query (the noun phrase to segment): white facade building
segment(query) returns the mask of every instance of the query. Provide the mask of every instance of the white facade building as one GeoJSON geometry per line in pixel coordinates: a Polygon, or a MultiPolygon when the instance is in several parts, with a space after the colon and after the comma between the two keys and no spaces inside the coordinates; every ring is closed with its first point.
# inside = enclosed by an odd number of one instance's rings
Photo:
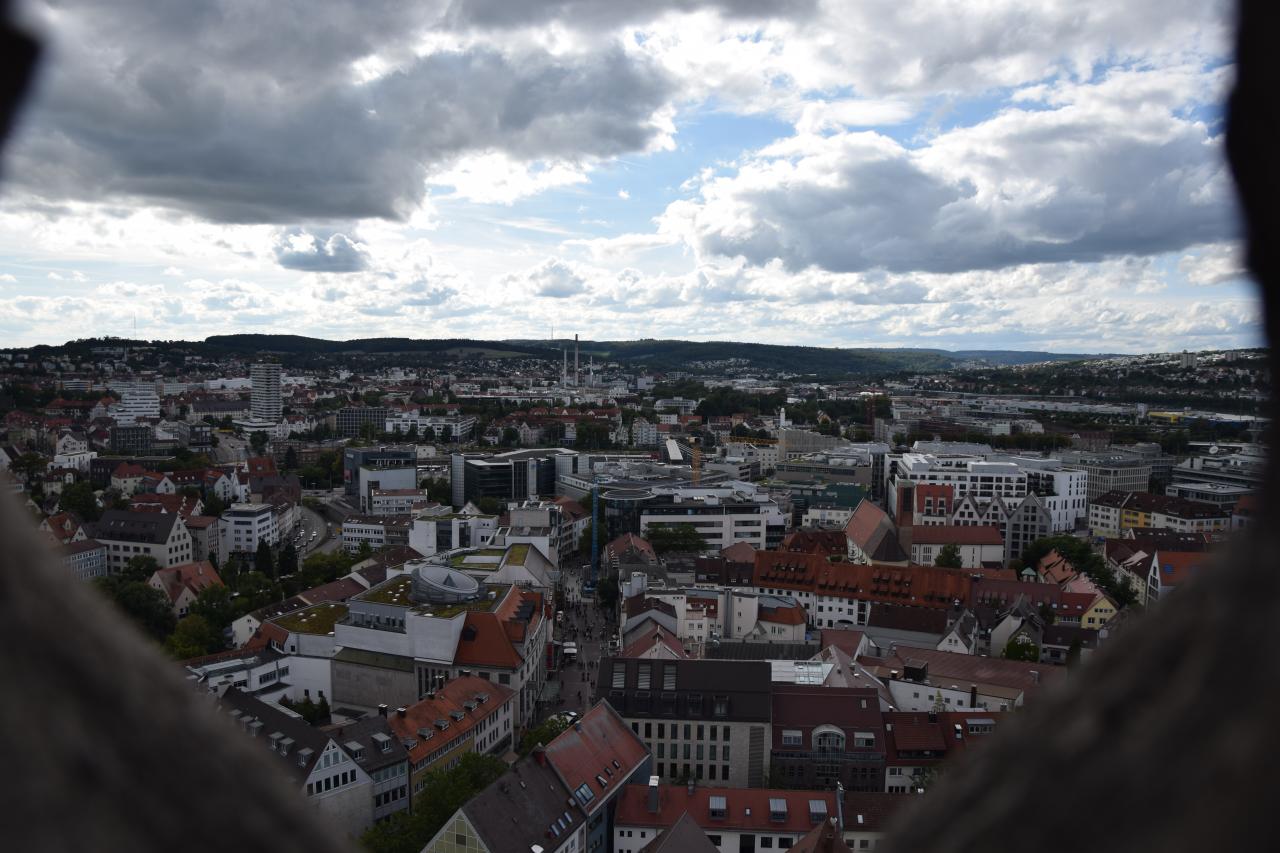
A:
{"type": "Polygon", "coordinates": [[[256,552],[262,540],[274,547],[278,542],[280,536],[277,518],[272,506],[267,504],[236,503],[223,513],[220,520],[221,545],[220,554],[229,555],[236,552],[252,554],[256,552]]]}
{"type": "Polygon", "coordinates": [[[282,366],[277,363],[257,363],[250,367],[251,393],[251,414],[254,421],[275,424],[281,421],[283,408],[281,385],[282,366]]]}

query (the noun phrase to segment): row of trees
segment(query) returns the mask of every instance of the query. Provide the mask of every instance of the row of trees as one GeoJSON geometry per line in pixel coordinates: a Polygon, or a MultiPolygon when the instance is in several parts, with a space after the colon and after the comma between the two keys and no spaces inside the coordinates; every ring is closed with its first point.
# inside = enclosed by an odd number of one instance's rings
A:
{"type": "Polygon", "coordinates": [[[1052,551],[1056,551],[1079,572],[1085,575],[1122,609],[1135,602],[1136,595],[1128,583],[1109,568],[1102,557],[1084,540],[1068,535],[1059,535],[1039,539],[1032,543],[1023,554],[1022,561],[1025,566],[1037,566],[1042,558],[1052,551]]]}

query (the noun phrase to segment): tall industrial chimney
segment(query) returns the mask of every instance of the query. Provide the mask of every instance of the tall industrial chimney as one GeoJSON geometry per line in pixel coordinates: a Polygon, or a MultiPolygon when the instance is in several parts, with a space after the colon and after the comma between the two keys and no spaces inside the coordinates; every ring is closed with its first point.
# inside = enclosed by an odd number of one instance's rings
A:
{"type": "Polygon", "coordinates": [[[574,386],[578,388],[580,384],[579,379],[579,345],[578,341],[579,337],[577,333],[575,333],[575,356],[574,379],[574,386]]]}

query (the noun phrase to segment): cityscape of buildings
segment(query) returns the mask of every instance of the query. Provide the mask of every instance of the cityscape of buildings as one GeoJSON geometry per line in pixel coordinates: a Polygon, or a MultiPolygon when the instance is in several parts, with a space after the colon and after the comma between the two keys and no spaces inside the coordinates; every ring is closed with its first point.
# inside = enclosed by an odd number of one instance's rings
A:
{"type": "MultiPolygon", "coordinates": [[[[512,363],[465,357],[430,368],[385,363],[295,367],[267,355],[214,359],[148,344],[102,342],[54,355],[0,350],[0,470],[75,582],[92,583],[169,652],[191,685],[271,753],[316,814],[376,850],[378,827],[408,820],[469,755],[497,761],[497,775],[419,845],[421,850],[572,850],[711,849],[874,849],[890,817],[1046,688],[1064,678],[1197,572],[1210,571],[1220,542],[1251,523],[1266,457],[1258,415],[1112,401],[1092,388],[1028,387],[1027,369],[960,366],[953,373],[822,380],[733,364],[728,370],[652,371],[569,356],[512,363]],[[962,389],[974,368],[1024,383],[1018,397],[962,389]]],[[[1249,399],[1263,374],[1256,352],[1067,363],[1071,375],[1162,364],[1171,385],[1213,375],[1220,401],[1249,399]]]]}

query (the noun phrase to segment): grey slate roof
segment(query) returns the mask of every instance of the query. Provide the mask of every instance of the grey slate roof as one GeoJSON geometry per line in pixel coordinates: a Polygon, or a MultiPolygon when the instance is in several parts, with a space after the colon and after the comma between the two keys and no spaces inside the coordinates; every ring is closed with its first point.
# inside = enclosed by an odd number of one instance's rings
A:
{"type": "Polygon", "coordinates": [[[531,756],[519,761],[506,773],[466,803],[462,810],[491,853],[528,853],[535,844],[547,849],[556,849],[567,835],[574,832],[584,823],[585,817],[550,766],[541,764],[531,756]]]}

